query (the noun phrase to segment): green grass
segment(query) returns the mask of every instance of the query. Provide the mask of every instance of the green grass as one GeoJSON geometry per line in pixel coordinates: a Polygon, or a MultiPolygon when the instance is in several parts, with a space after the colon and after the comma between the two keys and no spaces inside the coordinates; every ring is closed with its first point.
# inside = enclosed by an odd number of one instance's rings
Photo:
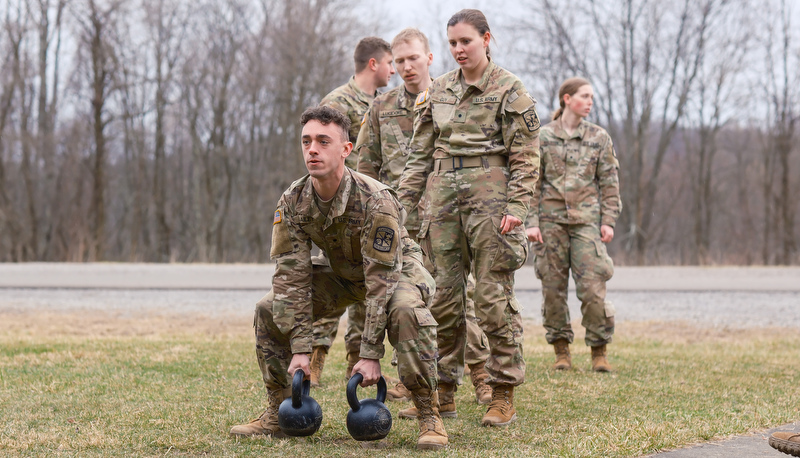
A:
{"type": "MultiPolygon", "coordinates": [[[[348,435],[344,422],[348,408],[344,394],[344,355],[340,339],[332,350],[324,377],[325,386],[310,393],[323,406],[323,427],[312,437],[275,440],[264,438],[237,440],[226,434],[232,425],[248,421],[263,410],[265,399],[250,334],[232,338],[195,333],[180,336],[100,337],[2,335],[0,344],[0,455],[49,456],[154,456],[158,455],[223,456],[415,456],[416,422],[396,418],[397,411],[407,406],[390,402],[395,424],[382,449],[366,451],[348,435]]],[[[646,325],[628,336],[620,326],[609,356],[617,372],[599,375],[589,371],[589,351],[582,344],[573,346],[575,370],[564,373],[551,371],[552,351],[535,326],[527,326],[526,358],[527,382],[515,392],[518,422],[506,428],[482,428],[479,423],[485,408],[476,405],[469,380],[457,391],[458,418],[444,421],[452,444],[444,453],[427,453],[432,456],[638,456],[699,441],[766,428],[800,419],[800,332],[789,330],[695,340],[689,343],[648,334],[646,325]]],[[[362,390],[360,396],[372,395],[375,390],[362,390]]]]}

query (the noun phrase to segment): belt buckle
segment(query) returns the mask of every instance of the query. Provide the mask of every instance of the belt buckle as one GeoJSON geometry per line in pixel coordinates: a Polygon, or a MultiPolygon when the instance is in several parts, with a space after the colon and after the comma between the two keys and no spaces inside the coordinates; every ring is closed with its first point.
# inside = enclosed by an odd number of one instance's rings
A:
{"type": "Polygon", "coordinates": [[[453,156],[452,158],[452,162],[453,170],[458,170],[463,169],[463,156],[453,156]],[[458,166],[456,166],[456,159],[458,159],[458,166]]]}

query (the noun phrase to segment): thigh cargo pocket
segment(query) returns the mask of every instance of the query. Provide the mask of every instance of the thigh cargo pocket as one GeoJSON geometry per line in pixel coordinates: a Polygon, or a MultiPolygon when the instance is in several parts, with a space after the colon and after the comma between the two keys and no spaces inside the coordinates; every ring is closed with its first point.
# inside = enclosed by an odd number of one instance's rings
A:
{"type": "Polygon", "coordinates": [[[518,226],[505,234],[501,234],[499,224],[501,220],[492,218],[492,222],[497,240],[497,246],[491,266],[490,270],[496,272],[512,272],[517,270],[525,263],[528,253],[527,238],[525,232],[524,225],[518,226]]]}
{"type": "Polygon", "coordinates": [[[418,242],[423,254],[423,265],[431,274],[435,276],[436,265],[435,264],[432,251],[432,243],[429,236],[429,232],[430,220],[426,218],[422,221],[418,237],[418,242]]]}
{"type": "Polygon", "coordinates": [[[599,240],[595,240],[594,243],[597,256],[597,260],[593,268],[594,272],[598,275],[598,277],[604,281],[608,280],[613,276],[614,270],[613,261],[607,253],[605,244],[599,240]]]}

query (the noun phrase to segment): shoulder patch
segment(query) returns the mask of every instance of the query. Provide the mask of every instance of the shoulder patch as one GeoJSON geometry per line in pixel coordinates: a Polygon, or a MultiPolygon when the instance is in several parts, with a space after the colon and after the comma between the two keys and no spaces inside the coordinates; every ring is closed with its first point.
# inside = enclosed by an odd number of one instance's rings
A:
{"type": "Polygon", "coordinates": [[[416,101],[416,105],[421,105],[428,101],[429,95],[429,88],[423,92],[418,95],[416,101]]]}
{"type": "Polygon", "coordinates": [[[537,114],[535,109],[531,109],[523,114],[523,118],[527,127],[530,132],[536,132],[540,127],[540,121],[537,114]]]}
{"type": "Polygon", "coordinates": [[[361,121],[361,125],[364,125],[366,123],[369,111],[366,111],[363,116],[361,121]]]}
{"type": "Polygon", "coordinates": [[[294,251],[294,245],[289,234],[289,229],[283,217],[283,211],[279,208],[275,213],[275,218],[273,226],[271,242],[270,257],[271,259],[275,259],[284,254],[294,251]]]}
{"type": "Polygon", "coordinates": [[[394,265],[396,256],[401,242],[400,237],[399,224],[397,219],[385,214],[378,213],[373,216],[373,224],[366,242],[364,249],[364,256],[384,265],[394,265]]]}
{"type": "Polygon", "coordinates": [[[376,229],[375,236],[373,242],[373,248],[378,251],[387,253],[391,251],[391,248],[394,242],[395,234],[395,230],[389,227],[381,226],[376,229]]]}

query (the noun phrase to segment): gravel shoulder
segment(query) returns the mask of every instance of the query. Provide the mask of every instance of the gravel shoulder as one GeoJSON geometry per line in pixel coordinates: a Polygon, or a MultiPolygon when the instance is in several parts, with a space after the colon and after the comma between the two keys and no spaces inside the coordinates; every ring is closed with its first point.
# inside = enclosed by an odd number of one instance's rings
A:
{"type": "MultiPolygon", "coordinates": [[[[275,264],[185,264],[101,263],[0,263],[0,288],[93,288],[116,289],[244,289],[268,290],[275,264]]],[[[608,285],[610,291],[729,291],[800,292],[800,267],[618,267],[608,285]]],[[[531,266],[524,266],[516,275],[517,290],[540,290],[541,286],[531,266]]]]}

